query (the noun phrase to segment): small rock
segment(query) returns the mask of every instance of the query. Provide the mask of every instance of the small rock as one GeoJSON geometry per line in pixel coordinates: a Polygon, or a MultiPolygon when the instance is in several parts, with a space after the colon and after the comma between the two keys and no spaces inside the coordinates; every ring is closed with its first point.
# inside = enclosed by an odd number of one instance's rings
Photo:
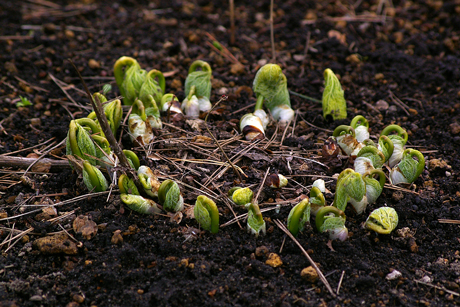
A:
{"type": "Polygon", "coordinates": [[[69,39],[73,39],[75,37],[75,33],[73,31],[69,30],[65,30],[65,36],[69,39]]]}
{"type": "Polygon", "coordinates": [[[432,159],[428,161],[428,168],[431,172],[432,171],[436,169],[451,169],[451,166],[447,164],[447,162],[441,159],[432,159]]]}
{"type": "Polygon", "coordinates": [[[281,266],[283,263],[280,257],[275,253],[270,253],[268,257],[268,258],[265,263],[270,266],[274,268],[281,266]]]}
{"type": "Polygon", "coordinates": [[[122,244],[123,242],[123,238],[121,234],[121,230],[116,230],[113,235],[111,239],[111,243],[114,244],[122,244]]]}
{"type": "Polygon", "coordinates": [[[399,271],[395,270],[394,269],[391,273],[387,274],[386,279],[389,280],[393,280],[397,279],[402,276],[402,273],[399,271]]]}
{"type": "Polygon", "coordinates": [[[432,278],[426,275],[424,276],[420,279],[420,280],[425,283],[430,283],[434,280],[432,278]]]}
{"type": "Polygon", "coordinates": [[[269,252],[268,248],[265,246],[261,246],[256,248],[255,253],[256,257],[261,257],[266,256],[269,252]]]}
{"type": "Polygon", "coordinates": [[[389,104],[384,100],[378,100],[375,105],[375,106],[378,110],[383,111],[387,110],[389,108],[389,104]]]}
{"type": "Polygon", "coordinates": [[[52,236],[43,237],[38,239],[33,242],[33,246],[38,249],[41,253],[46,254],[56,254],[63,253],[69,255],[74,255],[78,253],[77,245],[70,239],[66,233],[61,233],[56,235],[52,236]]]}
{"type": "Polygon", "coordinates": [[[376,80],[380,80],[384,79],[384,74],[382,73],[378,73],[374,75],[374,79],[376,80]]]}
{"type": "Polygon", "coordinates": [[[99,69],[100,67],[100,63],[97,61],[93,59],[90,59],[88,62],[88,66],[92,69],[99,69]]]}
{"type": "Polygon", "coordinates": [[[140,289],[139,290],[138,288],[137,293],[141,295],[144,294],[144,290],[140,289]]]}
{"type": "Polygon", "coordinates": [[[449,125],[449,128],[452,135],[456,135],[460,133],[460,124],[456,123],[453,123],[449,125]]]}
{"type": "Polygon", "coordinates": [[[308,282],[313,283],[317,281],[318,279],[318,274],[316,270],[311,266],[304,268],[301,272],[301,278],[307,281],[308,282]]]}
{"type": "Polygon", "coordinates": [[[34,295],[30,297],[29,300],[32,301],[42,301],[43,299],[44,298],[40,295],[34,295]]]}
{"type": "Polygon", "coordinates": [[[80,215],[74,220],[73,225],[73,230],[77,233],[81,233],[82,236],[88,240],[89,240],[95,236],[98,230],[97,224],[86,216],[80,215]]]}
{"type": "Polygon", "coordinates": [[[78,303],[81,304],[84,302],[85,298],[83,295],[79,294],[74,294],[72,297],[73,300],[78,303]]]}
{"type": "Polygon", "coordinates": [[[236,63],[231,65],[230,73],[234,75],[240,75],[245,73],[245,66],[242,64],[238,62],[236,63]]]}
{"type": "Polygon", "coordinates": [[[400,191],[397,191],[393,193],[392,196],[393,200],[397,201],[397,202],[402,200],[404,198],[404,194],[400,191]]]}
{"type": "Polygon", "coordinates": [[[418,111],[412,108],[409,108],[408,110],[411,115],[418,115],[418,111]]]}
{"type": "Polygon", "coordinates": [[[35,127],[37,127],[41,125],[41,119],[39,118],[32,118],[30,121],[31,125],[35,127]]]}

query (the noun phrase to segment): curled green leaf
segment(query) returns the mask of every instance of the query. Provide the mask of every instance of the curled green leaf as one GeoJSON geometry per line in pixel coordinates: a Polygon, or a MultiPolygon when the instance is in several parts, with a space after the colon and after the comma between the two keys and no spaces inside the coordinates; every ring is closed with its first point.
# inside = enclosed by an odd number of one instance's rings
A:
{"type": "Polygon", "coordinates": [[[319,209],[327,205],[323,194],[321,191],[321,189],[314,185],[310,191],[310,198],[309,198],[311,209],[311,214],[316,215],[319,209]]]}
{"type": "Polygon", "coordinates": [[[343,211],[345,211],[347,204],[350,200],[357,202],[361,201],[365,195],[366,190],[364,182],[361,175],[351,169],[345,169],[339,176],[337,182],[336,191],[334,201],[334,206],[343,211]]]}
{"type": "Polygon", "coordinates": [[[330,240],[334,240],[338,239],[342,241],[346,240],[348,236],[348,231],[345,225],[346,218],[345,213],[341,210],[335,207],[331,206],[325,206],[318,211],[316,215],[316,227],[319,232],[328,232],[330,240]]]}
{"type": "Polygon", "coordinates": [[[333,135],[335,138],[337,143],[341,148],[344,153],[349,156],[356,155],[361,148],[365,146],[364,144],[357,141],[356,136],[356,132],[351,126],[341,125],[334,130],[333,135]]]}
{"type": "Polygon", "coordinates": [[[127,175],[123,174],[122,173],[119,177],[118,181],[118,185],[120,192],[120,193],[125,194],[140,195],[140,194],[135,184],[127,175]]]}
{"type": "Polygon", "coordinates": [[[338,79],[331,69],[328,68],[324,71],[325,87],[322,98],[323,113],[323,117],[332,116],[333,120],[341,119],[345,119],[347,117],[346,102],[344,96],[344,92],[338,79]]]}
{"type": "Polygon", "coordinates": [[[123,97],[123,103],[126,105],[132,105],[136,98],[138,98],[140,89],[146,78],[147,73],[145,70],[141,69],[139,64],[134,58],[124,56],[118,59],[114,65],[114,75],[121,94],[123,97]]]}
{"type": "Polygon", "coordinates": [[[364,116],[360,115],[356,115],[352,120],[350,124],[351,127],[354,128],[356,134],[356,138],[358,142],[362,142],[367,139],[369,139],[369,124],[367,120],[364,116]]]}
{"type": "Polygon", "coordinates": [[[310,203],[308,197],[307,197],[291,209],[287,221],[287,227],[290,232],[295,236],[301,231],[303,231],[306,222],[309,222],[310,218],[310,203]]]}
{"type": "Polygon", "coordinates": [[[261,108],[264,102],[266,106],[271,112],[276,107],[284,105],[290,108],[291,106],[289,92],[287,88],[287,80],[279,65],[275,64],[267,64],[260,68],[255,77],[253,84],[253,89],[256,95],[258,102],[256,105],[256,110],[261,108]]]}
{"type": "Polygon", "coordinates": [[[247,187],[245,188],[237,187],[233,187],[235,188],[230,189],[228,193],[228,196],[232,199],[235,204],[243,206],[251,202],[253,198],[253,194],[252,190],[247,187]]]}
{"type": "Polygon", "coordinates": [[[158,190],[158,194],[159,202],[163,205],[163,209],[170,212],[175,212],[182,211],[184,207],[184,202],[178,185],[175,181],[168,179],[163,182],[160,186],[158,190]]]}
{"type": "Polygon", "coordinates": [[[197,199],[194,208],[194,214],[195,218],[202,228],[209,231],[213,233],[217,233],[219,229],[219,214],[218,209],[214,201],[204,195],[200,195],[197,199]]]}
{"type": "Polygon", "coordinates": [[[425,160],[423,155],[421,152],[414,149],[407,149],[403,152],[403,156],[400,162],[391,170],[390,175],[390,180],[392,184],[396,185],[400,183],[413,183],[420,175],[423,171],[425,166],[425,160]]]}
{"type": "Polygon", "coordinates": [[[194,91],[194,95],[198,97],[206,97],[210,100],[211,93],[212,83],[211,85],[212,70],[209,64],[201,60],[198,60],[193,62],[189,69],[189,73],[186,79],[185,84],[185,93],[188,97],[193,86],[195,87],[194,91]]]}
{"type": "Polygon", "coordinates": [[[105,177],[100,170],[96,167],[92,165],[88,161],[84,160],[83,163],[83,181],[89,191],[101,192],[106,191],[108,187],[108,183],[105,177]]]}
{"type": "Polygon", "coordinates": [[[266,225],[259,207],[256,203],[252,202],[245,205],[245,206],[248,210],[247,228],[249,232],[253,234],[257,237],[260,233],[265,234],[266,232],[266,225]]]}
{"type": "Polygon", "coordinates": [[[392,155],[394,150],[394,145],[393,143],[388,136],[382,135],[379,138],[378,145],[378,149],[384,154],[385,158],[385,162],[387,162],[392,155]]]}
{"type": "Polygon", "coordinates": [[[378,233],[383,234],[389,234],[397,227],[398,221],[398,215],[395,209],[388,207],[381,207],[371,212],[370,216],[368,218],[365,223],[365,227],[378,233]]]}
{"type": "Polygon", "coordinates": [[[95,157],[97,156],[96,146],[94,144],[89,132],[84,129],[76,120],[72,120],[69,125],[69,130],[67,135],[66,144],[66,155],[75,155],[83,159],[88,161],[92,165],[96,165],[96,161],[95,157]]]}
{"type": "Polygon", "coordinates": [[[366,186],[366,196],[368,204],[371,204],[376,203],[375,202],[382,192],[386,181],[386,177],[383,171],[381,170],[371,170],[362,176],[366,186]],[[374,176],[378,176],[378,179],[375,179],[374,176]]]}
{"type": "Polygon", "coordinates": [[[165,89],[165,80],[164,76],[161,71],[154,69],[149,71],[145,77],[145,81],[144,81],[139,90],[139,98],[142,102],[146,103],[148,96],[152,96],[155,102],[155,103],[159,103],[164,95],[165,89]]]}
{"type": "Polygon", "coordinates": [[[377,147],[368,145],[363,147],[359,152],[354,162],[354,168],[358,173],[363,174],[373,169],[380,169],[385,162],[385,156],[377,147]]]}
{"type": "Polygon", "coordinates": [[[132,210],[142,214],[148,214],[150,215],[157,214],[161,213],[161,211],[153,200],[145,198],[139,195],[125,194],[121,194],[120,197],[123,203],[125,204],[132,210]]]}
{"type": "Polygon", "coordinates": [[[157,197],[160,186],[160,181],[159,183],[158,179],[153,172],[149,167],[143,165],[142,167],[141,165],[137,171],[137,174],[145,192],[149,195],[153,197],[157,197]]]}
{"type": "Polygon", "coordinates": [[[130,166],[136,170],[140,167],[140,162],[138,157],[133,151],[129,150],[123,150],[123,152],[127,159],[130,164],[130,166]]]}
{"type": "Polygon", "coordinates": [[[406,130],[401,127],[397,125],[390,125],[382,130],[381,135],[387,136],[392,141],[393,145],[393,152],[388,161],[389,166],[392,167],[396,165],[402,158],[405,144],[407,143],[408,137],[406,130]]]}

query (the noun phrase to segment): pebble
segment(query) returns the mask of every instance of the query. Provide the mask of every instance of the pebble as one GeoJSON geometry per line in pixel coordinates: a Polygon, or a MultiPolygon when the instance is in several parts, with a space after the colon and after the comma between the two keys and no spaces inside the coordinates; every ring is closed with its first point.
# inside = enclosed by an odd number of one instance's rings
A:
{"type": "Polygon", "coordinates": [[[261,247],[257,247],[255,251],[255,255],[258,257],[262,257],[267,255],[269,252],[268,248],[265,246],[259,246],[261,247]]]}
{"type": "Polygon", "coordinates": [[[118,245],[123,243],[123,238],[121,234],[121,230],[116,230],[113,234],[112,239],[111,237],[111,242],[112,244],[116,244],[118,245]]]}
{"type": "Polygon", "coordinates": [[[397,279],[402,276],[402,273],[399,271],[395,270],[394,269],[391,273],[387,274],[386,279],[389,280],[393,280],[397,279]]]}
{"type": "Polygon", "coordinates": [[[93,59],[90,59],[88,62],[88,66],[92,69],[99,69],[101,65],[100,64],[99,62],[93,59]]]}
{"type": "Polygon", "coordinates": [[[56,254],[63,253],[69,255],[74,255],[78,253],[78,249],[75,243],[64,233],[61,233],[56,235],[52,236],[43,237],[38,239],[33,242],[33,246],[38,249],[41,253],[46,254],[56,254]]]}
{"type": "Polygon", "coordinates": [[[450,132],[452,135],[456,135],[460,133],[460,124],[456,123],[453,123],[449,125],[450,132]]]}
{"type": "Polygon", "coordinates": [[[279,255],[275,253],[270,253],[268,257],[268,258],[265,263],[270,266],[274,268],[281,266],[283,263],[279,255]]]}
{"type": "Polygon", "coordinates": [[[307,281],[308,282],[313,283],[317,281],[318,279],[318,274],[316,270],[311,266],[304,268],[301,272],[301,278],[307,281]]]}
{"type": "Polygon", "coordinates": [[[427,275],[423,276],[420,280],[425,283],[430,283],[434,280],[432,278],[427,275]]]}
{"type": "Polygon", "coordinates": [[[35,295],[31,296],[29,300],[32,301],[42,301],[43,299],[44,298],[40,295],[35,295]]]}

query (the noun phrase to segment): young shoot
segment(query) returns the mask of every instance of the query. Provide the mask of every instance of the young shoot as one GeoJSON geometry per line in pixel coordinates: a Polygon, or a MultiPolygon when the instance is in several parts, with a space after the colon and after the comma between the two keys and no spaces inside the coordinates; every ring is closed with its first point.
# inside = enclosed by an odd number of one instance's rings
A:
{"type": "Polygon", "coordinates": [[[336,207],[330,206],[325,206],[318,211],[316,215],[316,227],[319,232],[328,232],[330,240],[338,240],[345,241],[348,236],[348,230],[345,226],[346,217],[344,212],[336,207]]]}
{"type": "Polygon", "coordinates": [[[209,64],[201,60],[194,61],[189,69],[189,73],[185,82],[185,89],[186,97],[183,102],[181,108],[187,116],[194,118],[198,118],[201,112],[208,112],[212,107],[210,99],[212,84],[211,85],[212,70],[209,64]]]}
{"type": "Polygon", "coordinates": [[[143,166],[138,167],[137,174],[146,194],[153,197],[157,197],[160,186],[160,181],[159,183],[158,179],[153,172],[149,167],[143,165],[143,166]]]}
{"type": "Polygon", "coordinates": [[[328,68],[324,71],[325,87],[322,98],[323,115],[324,119],[330,116],[335,120],[341,119],[345,119],[347,116],[346,102],[344,96],[344,92],[338,79],[331,69],[328,68]]]}
{"type": "Polygon", "coordinates": [[[287,227],[294,237],[295,236],[304,229],[305,223],[310,221],[310,213],[311,209],[310,202],[308,197],[304,199],[291,209],[287,221],[287,227]]]}
{"type": "Polygon", "coordinates": [[[372,204],[375,202],[382,192],[386,179],[385,175],[382,170],[374,169],[364,174],[362,177],[365,184],[365,194],[361,201],[357,201],[351,197],[349,201],[353,207],[358,215],[363,213],[366,209],[368,204],[372,204]],[[378,175],[378,180],[373,177],[378,175]]]}
{"type": "Polygon", "coordinates": [[[364,140],[369,139],[370,136],[369,131],[369,123],[365,117],[361,115],[356,115],[352,120],[350,124],[351,127],[355,130],[356,136],[357,141],[362,143],[364,140]]]}
{"type": "Polygon", "coordinates": [[[165,78],[161,71],[154,69],[147,73],[144,83],[141,86],[139,90],[139,98],[144,104],[151,100],[150,95],[156,108],[156,103],[160,102],[164,94],[165,90],[165,78]]]}
{"type": "Polygon", "coordinates": [[[382,135],[379,138],[378,145],[378,149],[384,154],[385,158],[385,163],[388,162],[388,161],[392,155],[394,150],[394,145],[393,143],[388,136],[382,135]]]}
{"type": "Polygon", "coordinates": [[[108,185],[109,185],[105,177],[99,169],[91,164],[91,163],[85,160],[84,160],[82,164],[83,168],[83,181],[89,191],[100,192],[106,191],[108,189],[108,185]]]}
{"type": "Polygon", "coordinates": [[[181,105],[178,99],[174,94],[169,93],[164,95],[163,94],[160,105],[159,109],[164,113],[168,113],[172,114],[173,118],[179,120],[183,115],[182,108],[181,110],[181,105]]]}
{"type": "Polygon", "coordinates": [[[114,65],[114,75],[121,94],[123,97],[123,103],[126,105],[132,105],[139,96],[140,89],[146,79],[147,73],[145,70],[141,69],[139,64],[134,58],[123,56],[117,60],[114,65]]]}
{"type": "Polygon", "coordinates": [[[265,234],[266,232],[266,225],[259,207],[257,203],[253,202],[246,204],[245,206],[248,210],[247,226],[248,232],[258,237],[260,233],[265,234]]]}
{"type": "Polygon", "coordinates": [[[326,206],[326,203],[325,198],[321,190],[321,189],[314,185],[310,191],[310,196],[309,200],[311,208],[311,214],[316,215],[319,210],[320,209],[325,206],[326,206]]]}
{"type": "Polygon", "coordinates": [[[69,128],[66,141],[66,155],[75,155],[79,157],[84,160],[87,160],[92,165],[96,165],[96,159],[93,157],[97,157],[97,150],[92,138],[90,134],[87,130],[88,129],[93,133],[101,133],[100,127],[92,120],[87,118],[81,118],[83,119],[72,120],[69,125],[69,128]]]}
{"type": "Polygon", "coordinates": [[[376,232],[380,234],[389,234],[397,227],[398,221],[398,215],[395,209],[388,207],[381,207],[371,212],[365,223],[365,227],[376,232]]]}
{"type": "Polygon", "coordinates": [[[158,192],[158,197],[159,201],[163,206],[163,210],[171,212],[178,212],[183,210],[184,206],[184,201],[182,196],[178,185],[175,181],[168,179],[163,182],[160,186],[158,192]]]}
{"type": "Polygon", "coordinates": [[[212,233],[217,233],[219,229],[219,214],[218,209],[214,201],[204,195],[200,195],[197,199],[194,208],[194,214],[195,218],[202,228],[211,232],[212,233]]]}
{"type": "MultiPolygon", "coordinates": [[[[393,144],[393,151],[392,155],[388,158],[388,163],[390,167],[394,167],[402,158],[404,150],[404,147],[407,142],[408,138],[408,134],[404,129],[397,125],[390,125],[382,130],[381,135],[387,136],[391,140],[393,144]]],[[[379,150],[383,151],[383,148],[381,148],[379,143],[379,150]]]]}
{"type": "Polygon", "coordinates": [[[236,204],[242,206],[252,202],[253,198],[253,192],[250,188],[246,187],[247,188],[236,187],[232,187],[228,192],[228,197],[236,204]]]}
{"type": "MultiPolygon", "coordinates": [[[[93,94],[93,98],[99,100],[99,102],[103,103],[103,109],[111,130],[115,136],[120,124],[121,120],[123,116],[123,112],[121,102],[119,99],[112,100],[111,102],[105,103],[108,99],[104,96],[111,88],[109,84],[106,84],[103,89],[103,93],[97,93],[99,92],[93,94]]],[[[98,123],[96,114],[93,110],[87,117],[93,120],[98,123]]]]}
{"type": "Polygon", "coordinates": [[[145,198],[139,195],[127,194],[121,194],[120,197],[123,203],[125,204],[132,210],[142,214],[148,214],[150,215],[157,214],[161,213],[161,211],[158,207],[158,206],[153,200],[145,198]]]}
{"type": "Polygon", "coordinates": [[[366,192],[365,182],[360,174],[351,169],[347,169],[341,172],[337,180],[336,191],[333,205],[344,212],[348,202],[352,203],[355,207],[358,203],[362,202],[366,192]]]}
{"type": "Polygon", "coordinates": [[[248,113],[243,116],[240,121],[240,129],[243,135],[245,136],[246,140],[251,141],[255,139],[261,139],[265,138],[265,128],[263,122],[260,117],[257,116],[253,113],[248,113]]]}
{"type": "Polygon", "coordinates": [[[368,145],[362,148],[359,152],[354,162],[354,167],[355,171],[363,175],[365,173],[374,169],[381,169],[381,168],[385,162],[385,157],[383,153],[374,146],[368,145]]]}
{"type": "Polygon", "coordinates": [[[278,121],[283,125],[287,124],[289,121],[293,120],[295,114],[291,107],[289,92],[287,88],[287,80],[279,65],[275,64],[267,64],[260,68],[255,77],[253,84],[253,89],[256,95],[257,99],[255,111],[262,109],[264,104],[270,111],[274,119],[278,121]]]}
{"type": "Polygon", "coordinates": [[[349,156],[356,156],[359,152],[365,145],[357,141],[355,130],[351,126],[341,125],[334,130],[333,135],[336,139],[337,143],[345,154],[349,156]]]}
{"type": "Polygon", "coordinates": [[[266,184],[272,188],[274,189],[281,188],[287,186],[288,182],[287,178],[284,176],[280,174],[278,174],[272,173],[267,179],[266,184]]]}
{"type": "Polygon", "coordinates": [[[402,183],[412,184],[420,175],[423,171],[425,166],[425,160],[423,154],[419,151],[412,149],[406,149],[403,153],[401,161],[391,170],[389,175],[391,183],[395,185],[402,183]]]}
{"type": "Polygon", "coordinates": [[[131,140],[136,142],[143,146],[149,144],[153,139],[153,134],[152,129],[150,125],[150,122],[143,120],[141,116],[135,113],[131,113],[129,117],[128,124],[128,128],[130,135],[131,140]]]}

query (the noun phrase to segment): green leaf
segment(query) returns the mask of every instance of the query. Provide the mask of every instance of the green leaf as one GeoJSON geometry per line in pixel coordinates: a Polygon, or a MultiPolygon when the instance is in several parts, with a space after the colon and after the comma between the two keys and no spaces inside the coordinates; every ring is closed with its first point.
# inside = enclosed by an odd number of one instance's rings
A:
{"type": "Polygon", "coordinates": [[[161,213],[161,211],[153,200],[147,199],[141,196],[137,195],[125,194],[121,194],[120,197],[121,199],[130,209],[139,213],[146,214],[157,214],[161,213]]]}
{"type": "Polygon", "coordinates": [[[195,218],[202,228],[209,231],[213,233],[217,233],[219,229],[219,216],[218,209],[214,201],[203,195],[199,195],[197,199],[194,208],[194,212],[195,218]]]}
{"type": "Polygon", "coordinates": [[[253,198],[253,194],[252,190],[247,187],[245,188],[236,187],[231,189],[229,192],[232,191],[231,198],[237,205],[241,205],[242,206],[247,204],[251,202],[253,198]]]}
{"type": "Polygon", "coordinates": [[[180,191],[178,184],[174,181],[168,179],[163,182],[160,186],[158,192],[158,196],[159,200],[163,205],[164,210],[173,212],[177,212],[182,210],[184,206],[183,202],[183,198],[180,191]]]}
{"type": "Polygon", "coordinates": [[[32,104],[28,99],[28,98],[21,96],[20,97],[19,95],[20,101],[16,103],[16,107],[20,107],[31,106],[32,104]]]}
{"type": "Polygon", "coordinates": [[[333,120],[344,119],[347,117],[346,102],[344,96],[344,92],[338,79],[331,69],[327,68],[324,72],[325,84],[325,88],[323,92],[322,100],[323,112],[323,117],[332,116],[333,120]]]}
{"type": "Polygon", "coordinates": [[[260,210],[259,206],[255,203],[250,203],[245,205],[248,210],[247,228],[249,232],[253,234],[257,237],[260,233],[265,234],[266,230],[266,225],[261,213],[260,210]]]}
{"type": "Polygon", "coordinates": [[[279,65],[275,64],[267,64],[260,68],[255,77],[253,84],[253,89],[258,99],[261,95],[265,101],[266,107],[271,110],[276,107],[283,105],[291,107],[289,93],[287,87],[287,80],[281,69],[279,65]]]}
{"type": "Polygon", "coordinates": [[[208,63],[200,60],[196,60],[198,61],[193,62],[189,70],[189,73],[186,79],[185,84],[185,93],[187,97],[189,96],[193,86],[195,86],[195,93],[191,93],[199,97],[197,98],[204,96],[210,99],[212,86],[211,82],[212,72],[211,68],[208,63]],[[199,68],[203,69],[201,71],[195,70],[199,68]]]}
{"type": "Polygon", "coordinates": [[[106,179],[100,170],[96,167],[92,165],[87,161],[83,161],[83,181],[89,191],[101,192],[106,191],[108,187],[108,183],[106,179]]]}
{"type": "Polygon", "coordinates": [[[146,75],[145,80],[141,86],[139,92],[139,99],[145,104],[146,108],[150,106],[147,105],[148,96],[152,96],[155,104],[160,103],[165,90],[165,79],[163,74],[159,70],[152,70],[146,75]]]}
{"type": "Polygon", "coordinates": [[[299,203],[291,209],[287,221],[287,227],[291,233],[295,236],[297,236],[298,232],[303,231],[306,222],[309,222],[310,218],[310,212],[311,206],[308,198],[305,198],[299,203]]]}
{"type": "Polygon", "coordinates": [[[399,218],[396,210],[390,207],[382,207],[373,211],[368,218],[365,223],[365,227],[378,233],[383,234],[388,234],[392,232],[397,226],[399,218]]]}

